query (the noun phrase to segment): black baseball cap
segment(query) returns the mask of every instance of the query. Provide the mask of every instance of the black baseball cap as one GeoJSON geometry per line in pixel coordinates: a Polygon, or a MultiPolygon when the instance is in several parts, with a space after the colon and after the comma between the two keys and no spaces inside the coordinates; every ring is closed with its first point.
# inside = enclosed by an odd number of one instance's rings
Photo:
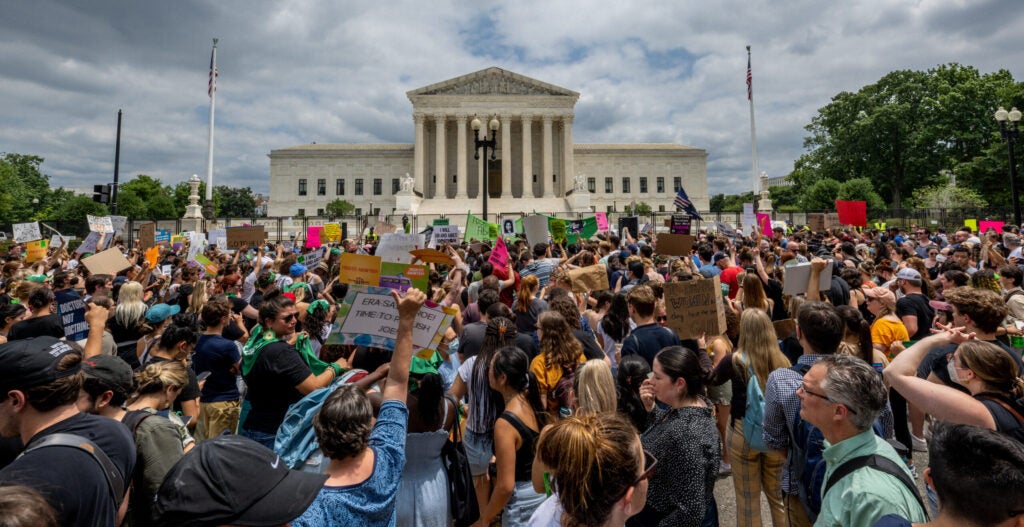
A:
{"type": "Polygon", "coordinates": [[[80,364],[63,371],[57,371],[57,367],[63,357],[71,353],[80,353],[68,343],[50,336],[32,338],[12,341],[0,346],[0,383],[0,394],[5,394],[11,390],[23,390],[47,384],[80,371],[80,364]]]}
{"type": "Polygon", "coordinates": [[[282,525],[300,516],[314,500],[326,481],[327,475],[291,470],[280,456],[259,443],[237,435],[223,435],[200,443],[176,463],[167,474],[158,492],[154,510],[158,526],[206,527],[226,524],[257,527],[282,525]]]}
{"type": "Polygon", "coordinates": [[[134,386],[134,373],[130,365],[118,356],[108,355],[99,355],[82,360],[82,370],[87,377],[97,379],[112,390],[120,391],[123,396],[132,393],[134,386]]]}

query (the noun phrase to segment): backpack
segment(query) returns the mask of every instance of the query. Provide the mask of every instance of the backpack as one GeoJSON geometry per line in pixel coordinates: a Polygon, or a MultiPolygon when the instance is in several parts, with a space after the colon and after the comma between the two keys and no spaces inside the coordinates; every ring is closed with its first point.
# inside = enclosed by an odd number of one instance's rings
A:
{"type": "Polygon", "coordinates": [[[997,410],[990,404],[985,404],[986,407],[992,415],[996,425],[996,430],[1001,433],[1024,444],[1024,416],[1015,406],[1019,407],[1024,406],[1024,399],[1016,401],[1012,404],[991,395],[983,394],[974,397],[983,403],[987,400],[998,404],[1002,411],[997,410]]]}
{"type": "Polygon", "coordinates": [[[762,452],[770,452],[763,438],[763,430],[765,399],[757,377],[751,367],[748,365],[749,378],[747,382],[746,395],[746,409],[742,421],[744,438],[750,448],[762,452]]]}

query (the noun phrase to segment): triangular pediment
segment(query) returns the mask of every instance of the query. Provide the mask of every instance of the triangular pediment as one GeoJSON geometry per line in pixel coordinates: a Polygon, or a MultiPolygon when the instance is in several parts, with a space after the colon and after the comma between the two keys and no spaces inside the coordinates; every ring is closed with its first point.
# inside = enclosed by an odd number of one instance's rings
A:
{"type": "Polygon", "coordinates": [[[437,95],[442,96],[452,95],[469,96],[554,96],[571,97],[578,100],[579,93],[496,67],[491,67],[482,70],[407,92],[408,97],[437,95]]]}

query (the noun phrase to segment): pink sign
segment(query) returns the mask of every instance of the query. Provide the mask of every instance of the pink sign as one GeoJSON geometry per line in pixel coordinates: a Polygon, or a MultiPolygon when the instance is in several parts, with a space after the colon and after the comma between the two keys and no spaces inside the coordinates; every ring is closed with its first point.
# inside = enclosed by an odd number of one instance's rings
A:
{"type": "Polygon", "coordinates": [[[1002,233],[1003,221],[991,221],[983,220],[978,222],[979,229],[979,233],[983,234],[987,232],[990,227],[997,233],[1002,233]]]}
{"type": "Polygon", "coordinates": [[[605,232],[609,231],[609,227],[608,220],[607,216],[605,212],[596,212],[595,215],[597,222],[599,232],[605,232]]]}
{"type": "Polygon", "coordinates": [[[762,213],[756,213],[756,220],[758,224],[761,228],[763,236],[772,237],[773,235],[771,224],[770,215],[762,213]]]}
{"type": "Polygon", "coordinates": [[[494,248],[492,249],[490,257],[488,261],[493,265],[495,269],[505,269],[507,266],[509,257],[506,245],[503,239],[500,236],[496,241],[494,248]]]}
{"type": "Polygon", "coordinates": [[[307,226],[306,242],[305,246],[308,248],[318,248],[322,246],[321,237],[324,227],[322,226],[307,226]]]}

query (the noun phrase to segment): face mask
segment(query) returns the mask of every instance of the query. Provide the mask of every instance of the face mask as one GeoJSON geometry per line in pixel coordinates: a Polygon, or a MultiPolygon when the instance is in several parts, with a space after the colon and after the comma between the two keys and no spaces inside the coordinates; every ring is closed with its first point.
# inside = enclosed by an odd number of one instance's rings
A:
{"type": "Polygon", "coordinates": [[[952,359],[947,362],[947,372],[951,380],[955,383],[959,385],[963,385],[963,382],[958,376],[957,368],[956,368],[952,359]]]}

